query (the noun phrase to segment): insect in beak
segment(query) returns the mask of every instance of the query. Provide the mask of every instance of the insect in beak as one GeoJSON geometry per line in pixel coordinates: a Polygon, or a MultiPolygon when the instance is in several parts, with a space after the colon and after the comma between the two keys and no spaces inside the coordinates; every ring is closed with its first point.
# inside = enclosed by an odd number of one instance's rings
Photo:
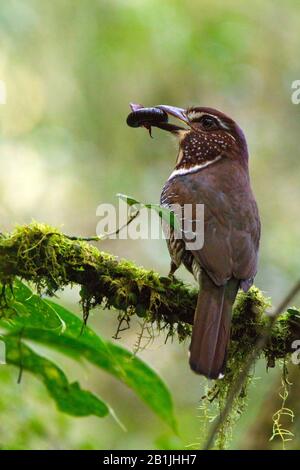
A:
{"type": "Polygon", "coordinates": [[[148,130],[151,137],[152,137],[151,132],[152,127],[157,127],[161,129],[175,134],[184,129],[184,128],[168,122],[168,114],[175,117],[186,123],[188,123],[186,116],[183,109],[170,106],[162,105],[150,108],[146,108],[139,104],[135,104],[131,103],[130,105],[132,112],[128,115],[127,120],[127,124],[131,127],[144,127],[148,130]]]}

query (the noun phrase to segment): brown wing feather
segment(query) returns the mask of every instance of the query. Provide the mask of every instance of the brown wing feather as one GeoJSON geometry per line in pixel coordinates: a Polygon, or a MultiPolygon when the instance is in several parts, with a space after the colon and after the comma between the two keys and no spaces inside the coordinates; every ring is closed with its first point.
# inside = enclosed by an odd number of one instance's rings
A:
{"type": "Polygon", "coordinates": [[[203,249],[192,251],[194,257],[200,265],[217,285],[224,285],[228,279],[233,277],[242,280],[252,279],[256,275],[257,263],[257,255],[260,229],[256,203],[252,194],[247,173],[237,162],[236,166],[225,158],[198,172],[176,177],[167,182],[162,192],[161,201],[163,205],[178,204],[180,196],[180,204],[204,204],[204,244],[203,249]]]}

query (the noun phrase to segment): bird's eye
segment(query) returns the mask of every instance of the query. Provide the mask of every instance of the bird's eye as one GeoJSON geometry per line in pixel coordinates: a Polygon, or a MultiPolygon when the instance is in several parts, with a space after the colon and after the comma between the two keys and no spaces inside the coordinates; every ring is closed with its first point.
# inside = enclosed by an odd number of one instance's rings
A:
{"type": "Polygon", "coordinates": [[[215,120],[212,117],[208,116],[202,116],[200,120],[200,124],[201,123],[203,128],[208,129],[214,127],[216,124],[215,120]]]}

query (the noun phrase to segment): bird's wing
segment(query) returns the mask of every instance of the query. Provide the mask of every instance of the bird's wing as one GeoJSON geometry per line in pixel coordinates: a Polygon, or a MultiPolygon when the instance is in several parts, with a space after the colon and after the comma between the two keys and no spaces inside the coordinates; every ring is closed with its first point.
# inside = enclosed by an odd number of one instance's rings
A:
{"type": "Polygon", "coordinates": [[[232,171],[229,179],[227,172],[224,181],[219,179],[216,187],[216,175],[213,166],[197,173],[191,173],[169,180],[164,188],[161,199],[162,204],[169,205],[193,205],[195,218],[195,208],[197,204],[204,204],[204,242],[202,248],[193,249],[192,244],[188,246],[186,233],[182,233],[186,249],[190,249],[195,259],[218,286],[227,282],[232,277],[243,280],[250,280],[256,275],[257,256],[260,228],[257,207],[250,188],[248,179],[237,182],[232,171]]]}

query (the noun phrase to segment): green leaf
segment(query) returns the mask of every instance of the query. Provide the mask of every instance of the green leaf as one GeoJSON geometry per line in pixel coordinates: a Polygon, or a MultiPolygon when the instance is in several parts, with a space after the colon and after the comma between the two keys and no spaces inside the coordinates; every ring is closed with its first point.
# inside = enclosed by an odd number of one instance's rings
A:
{"type": "MultiPolygon", "coordinates": [[[[43,307],[40,313],[40,324],[42,324],[43,316],[57,318],[66,326],[64,330],[44,328],[39,327],[35,317],[32,328],[28,319],[27,311],[25,311],[26,324],[21,321],[24,313],[24,304],[27,305],[28,299],[28,288],[18,290],[18,302],[13,305],[18,314],[9,321],[1,319],[0,325],[8,329],[11,335],[20,336],[32,340],[48,345],[78,360],[82,358],[113,375],[129,387],[162,419],[176,432],[176,427],[171,396],[167,388],[159,376],[144,362],[124,348],[100,337],[91,328],[86,327],[82,333],[82,320],[63,307],[49,300],[38,298],[43,307]],[[22,293],[25,295],[22,300],[22,293]]],[[[16,285],[19,286],[20,280],[16,285]]]]}
{"type": "Polygon", "coordinates": [[[161,219],[165,221],[169,225],[176,230],[180,230],[180,225],[176,216],[173,211],[165,207],[163,207],[158,204],[147,203],[143,203],[129,196],[119,193],[118,192],[117,197],[125,202],[131,207],[135,206],[137,210],[144,208],[150,209],[155,211],[161,219]]]}
{"type": "Polygon", "coordinates": [[[142,203],[135,199],[129,196],[119,193],[117,193],[117,197],[122,200],[128,205],[131,206],[135,206],[139,207],[143,204],[142,203]]]}
{"type": "Polygon", "coordinates": [[[19,367],[32,373],[44,383],[49,393],[54,400],[61,411],[74,416],[82,416],[95,415],[99,417],[105,417],[109,412],[109,406],[96,396],[88,391],[82,390],[77,382],[69,383],[63,371],[52,362],[36,353],[22,342],[19,337],[7,335],[0,338],[5,342],[6,348],[6,362],[19,367]]]}
{"type": "Polygon", "coordinates": [[[289,308],[288,307],[287,312],[295,316],[299,316],[300,315],[300,311],[298,309],[294,308],[289,308]]]}
{"type": "Polygon", "coordinates": [[[175,213],[171,210],[167,208],[161,206],[157,204],[145,204],[145,208],[146,207],[157,212],[160,218],[173,228],[177,230],[180,230],[180,225],[176,216],[175,213]]]}
{"type": "Polygon", "coordinates": [[[294,321],[298,321],[298,320],[300,317],[300,312],[297,308],[293,307],[287,309],[287,314],[283,314],[283,316],[287,315],[288,313],[288,321],[292,322],[294,321]]]}
{"type": "Polygon", "coordinates": [[[35,294],[23,283],[16,278],[14,282],[13,291],[7,288],[5,289],[5,297],[6,305],[2,306],[2,314],[6,321],[11,322],[16,326],[28,326],[32,328],[40,328],[54,330],[61,332],[65,329],[65,323],[56,311],[56,310],[49,307],[40,296],[35,294]]]}

